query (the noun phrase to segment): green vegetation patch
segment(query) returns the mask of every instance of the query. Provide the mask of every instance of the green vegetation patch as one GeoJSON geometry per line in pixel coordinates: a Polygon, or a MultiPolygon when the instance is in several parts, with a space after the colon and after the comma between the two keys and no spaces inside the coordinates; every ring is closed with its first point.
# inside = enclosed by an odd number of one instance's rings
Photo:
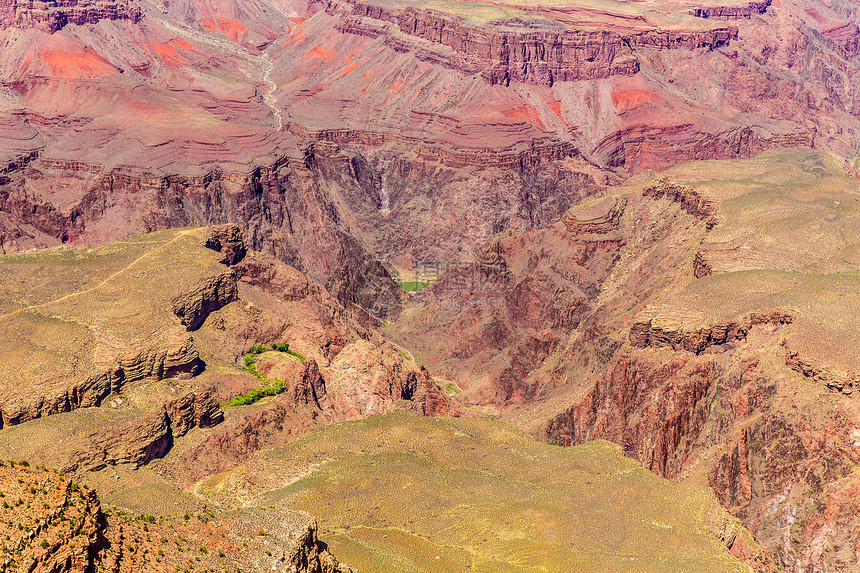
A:
{"type": "Polygon", "coordinates": [[[400,287],[407,291],[419,291],[429,286],[432,283],[428,282],[413,281],[411,282],[404,282],[398,283],[400,287]]]}
{"type": "Polygon", "coordinates": [[[287,390],[288,386],[284,381],[276,379],[271,380],[264,374],[257,369],[256,364],[257,356],[270,350],[290,355],[304,362],[306,358],[299,353],[290,350],[288,344],[282,343],[271,343],[270,347],[263,345],[256,345],[251,347],[243,359],[244,367],[259,380],[263,383],[263,387],[255,388],[243,395],[237,396],[222,405],[226,407],[249,405],[254,403],[263,398],[280,394],[287,390]]]}

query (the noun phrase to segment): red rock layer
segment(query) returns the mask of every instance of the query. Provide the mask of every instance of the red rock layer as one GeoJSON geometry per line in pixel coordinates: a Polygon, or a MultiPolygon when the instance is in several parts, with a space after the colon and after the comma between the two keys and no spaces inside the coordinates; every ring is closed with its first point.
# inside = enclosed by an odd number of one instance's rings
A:
{"type": "Polygon", "coordinates": [[[53,34],[68,24],[84,25],[93,24],[103,19],[114,20],[126,19],[136,23],[142,17],[140,8],[131,4],[126,0],[111,1],[107,0],[50,0],[46,2],[35,0],[3,0],[0,4],[0,29],[14,26],[20,28],[37,30],[53,34]]]}
{"type": "MultiPolygon", "coordinates": [[[[363,3],[341,6],[332,2],[327,9],[331,13],[342,9],[357,17],[368,18],[397,24],[399,32],[451,48],[456,56],[449,64],[468,72],[480,71],[488,83],[508,85],[512,81],[552,86],[554,82],[605,78],[618,75],[631,76],[639,72],[639,63],[633,55],[633,48],[644,47],[663,49],[715,49],[728,45],[738,34],[737,28],[721,28],[705,31],[674,31],[652,30],[625,35],[610,31],[565,30],[536,31],[525,25],[518,29],[516,22],[502,22],[482,27],[469,26],[459,19],[436,11],[412,8],[393,12],[385,8],[363,3]]],[[[346,32],[375,37],[390,32],[384,27],[373,27],[360,20],[349,20],[339,28],[346,32]]]]}
{"type": "Polygon", "coordinates": [[[774,0],[760,0],[758,1],[752,1],[746,6],[711,6],[703,8],[695,8],[690,11],[691,15],[702,18],[721,19],[729,20],[732,19],[750,18],[755,15],[764,14],[774,0]]]}

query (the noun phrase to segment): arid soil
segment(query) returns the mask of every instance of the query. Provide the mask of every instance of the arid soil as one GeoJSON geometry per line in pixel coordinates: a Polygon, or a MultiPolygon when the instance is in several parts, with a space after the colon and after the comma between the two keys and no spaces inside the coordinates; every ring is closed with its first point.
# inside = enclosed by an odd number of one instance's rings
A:
{"type": "Polygon", "coordinates": [[[855,218],[859,185],[832,156],[817,152],[779,151],[743,161],[686,164],[668,171],[665,176],[577,205],[550,229],[523,234],[502,234],[488,243],[474,263],[448,272],[429,288],[414,295],[402,319],[384,332],[407,347],[441,379],[451,379],[463,392],[457,398],[477,409],[492,410],[548,442],[570,446],[598,438],[612,440],[651,471],[670,479],[710,486],[725,506],[743,521],[784,570],[805,571],[819,564],[846,571],[855,560],[856,534],[848,520],[857,458],[856,355],[846,343],[856,332],[855,218]]]}
{"type": "Polygon", "coordinates": [[[3,494],[2,529],[5,533],[5,542],[0,549],[3,571],[110,571],[117,572],[195,570],[229,570],[238,566],[246,571],[295,571],[325,573],[349,573],[352,569],[340,566],[317,538],[317,525],[308,515],[300,512],[258,510],[233,512],[216,519],[205,513],[167,519],[150,515],[130,515],[122,511],[104,512],[96,492],[71,480],[57,471],[10,460],[0,465],[0,490],[3,494]]]}
{"type": "MultiPolygon", "coordinates": [[[[603,438],[659,477],[712,491],[735,525],[707,538],[756,571],[850,571],[860,557],[857,519],[860,367],[856,352],[860,125],[860,10],[849,0],[672,0],[559,2],[233,1],[66,0],[59,2],[0,0],[0,457],[27,460],[37,478],[60,487],[45,504],[79,504],[76,525],[55,544],[54,517],[28,531],[52,532],[46,547],[19,536],[37,570],[74,569],[95,559],[115,572],[140,570],[158,548],[142,528],[160,526],[172,552],[163,561],[170,571],[187,563],[182,538],[193,539],[204,570],[243,544],[224,532],[264,517],[210,516],[208,503],[237,507],[266,497],[246,471],[278,449],[333,424],[401,410],[424,416],[497,417],[552,445],[570,447],[603,438]],[[94,494],[79,495],[40,465],[99,490],[106,503],[133,513],[103,520],[94,494]],[[412,293],[397,285],[408,281],[431,285],[412,293]]],[[[309,517],[254,540],[255,567],[335,571],[309,517]],[[280,553],[267,542],[297,531],[304,551],[280,553]]],[[[353,539],[338,521],[341,545],[377,568],[389,558],[425,571],[430,533],[384,542],[368,529],[353,539]],[[375,548],[367,554],[355,549],[360,537],[375,548]]],[[[500,547],[468,550],[491,570],[525,566],[522,547],[495,562],[500,547]]],[[[294,480],[337,467],[322,459],[287,476],[294,480]]],[[[368,469],[352,458],[345,474],[368,469]]]]}

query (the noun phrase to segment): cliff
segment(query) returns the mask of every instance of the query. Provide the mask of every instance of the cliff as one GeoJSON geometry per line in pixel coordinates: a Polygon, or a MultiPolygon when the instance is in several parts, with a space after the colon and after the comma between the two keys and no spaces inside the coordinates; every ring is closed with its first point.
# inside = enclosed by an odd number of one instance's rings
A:
{"type": "Polygon", "coordinates": [[[774,0],[761,0],[757,1],[751,1],[747,6],[712,6],[701,8],[695,8],[690,11],[690,14],[696,17],[727,20],[747,18],[748,19],[756,15],[764,14],[771,5],[774,0]]]}
{"type": "Polygon", "coordinates": [[[114,510],[103,511],[99,497],[95,491],[72,481],[62,473],[42,467],[37,468],[14,461],[1,461],[0,466],[0,488],[6,502],[0,512],[3,519],[0,528],[6,535],[0,565],[4,571],[67,573],[100,570],[128,573],[142,570],[165,573],[181,565],[188,566],[188,554],[195,555],[194,564],[201,567],[221,568],[239,566],[244,570],[259,573],[279,567],[298,573],[352,573],[352,569],[340,565],[317,536],[318,527],[314,519],[302,512],[255,510],[222,514],[214,522],[196,515],[194,520],[136,515],[114,510]],[[19,508],[26,504],[29,510],[23,513],[19,508]]]}
{"type": "Polygon", "coordinates": [[[74,437],[68,448],[68,459],[63,468],[65,472],[99,471],[108,465],[129,464],[136,468],[145,465],[154,459],[163,457],[170,450],[174,439],[182,438],[191,428],[205,428],[218,424],[224,418],[220,406],[210,392],[191,393],[162,405],[159,409],[127,422],[74,437]]]}
{"type": "Polygon", "coordinates": [[[6,571],[46,571],[57,572],[86,571],[91,567],[101,544],[104,525],[103,516],[98,498],[93,490],[85,491],[57,471],[22,466],[14,461],[2,461],[0,467],[0,489],[4,494],[4,503],[0,513],[3,517],[1,528],[5,534],[4,550],[0,560],[0,568],[6,571]],[[28,511],[20,510],[26,503],[28,511]]]}
{"type": "Polygon", "coordinates": [[[33,0],[4,0],[0,5],[0,29],[11,27],[37,30],[48,33],[55,33],[68,24],[82,25],[93,24],[103,19],[114,20],[129,20],[136,23],[141,19],[142,15],[140,8],[125,0],[112,1],[108,0],[51,0],[47,1],[33,0]]]}
{"type": "MultiPolygon", "coordinates": [[[[435,63],[451,66],[469,73],[480,72],[489,83],[507,85],[512,81],[552,86],[554,82],[598,79],[616,76],[631,76],[639,72],[639,62],[633,54],[636,48],[675,49],[703,49],[712,50],[728,45],[738,34],[737,28],[720,28],[703,31],[677,31],[649,30],[626,34],[608,30],[565,29],[535,30],[536,25],[512,19],[483,26],[468,25],[463,19],[436,11],[409,7],[401,10],[393,10],[363,3],[338,4],[330,3],[326,9],[330,12],[345,12],[352,17],[339,27],[344,32],[374,37],[400,33],[448,48],[453,52],[451,56],[437,55],[432,58],[435,63]],[[369,25],[364,19],[396,24],[396,30],[388,25],[369,25]]],[[[403,50],[420,49],[405,43],[403,50]]]]}

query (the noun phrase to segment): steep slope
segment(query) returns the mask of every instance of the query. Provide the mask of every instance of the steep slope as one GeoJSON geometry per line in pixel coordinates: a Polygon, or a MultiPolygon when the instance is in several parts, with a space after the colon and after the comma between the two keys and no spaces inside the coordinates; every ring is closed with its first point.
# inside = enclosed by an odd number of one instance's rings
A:
{"type": "Polygon", "coordinates": [[[414,297],[403,321],[385,332],[428,362],[436,375],[453,378],[463,391],[460,400],[500,412],[504,418],[555,444],[572,445],[599,438],[611,440],[657,475],[712,487],[722,503],[745,522],[786,571],[802,571],[816,563],[844,571],[853,561],[857,539],[850,512],[857,454],[856,354],[846,342],[856,335],[856,220],[860,186],[833,156],[788,149],[736,162],[694,162],[668,170],[663,178],[620,189],[571,209],[561,222],[544,231],[498,236],[473,264],[448,271],[432,286],[414,297]]]}
{"type": "Polygon", "coordinates": [[[248,242],[327,284],[344,304],[358,303],[382,320],[396,317],[401,307],[390,273],[410,273],[419,261],[468,261],[491,235],[505,228],[523,231],[544,227],[607,180],[593,165],[624,174],[695,159],[748,156],[775,146],[826,146],[846,155],[857,154],[857,14],[843,3],[803,2],[662,2],[576,4],[274,2],[148,3],[144,2],[4,3],[0,112],[0,248],[6,252],[65,243],[100,244],[163,228],[241,222],[248,225],[248,242]]]}
{"type": "Polygon", "coordinates": [[[230,507],[242,500],[252,506],[311,508],[319,515],[322,534],[338,558],[363,571],[399,570],[418,571],[743,571],[748,569],[729,555],[729,547],[751,542],[749,535],[724,513],[704,489],[673,484],[657,477],[622,457],[617,447],[602,441],[569,449],[544,445],[496,421],[460,418],[420,418],[401,412],[331,426],[307,435],[283,447],[262,451],[233,471],[204,480],[195,489],[209,501],[230,507]]]}
{"type": "Polygon", "coordinates": [[[4,461],[0,469],[0,486],[5,502],[0,512],[6,541],[1,549],[3,571],[49,571],[57,573],[79,571],[173,571],[180,567],[196,570],[212,567],[241,567],[247,571],[291,570],[295,572],[348,573],[353,570],[339,565],[316,536],[316,524],[308,515],[299,512],[247,511],[224,515],[212,522],[209,516],[195,516],[195,520],[128,515],[124,512],[104,514],[96,492],[69,480],[64,474],[45,468],[31,468],[24,462],[4,461]],[[268,547],[274,547],[279,554],[261,557],[268,547]],[[253,521],[253,535],[247,527],[248,520],[253,521]]]}
{"type": "Polygon", "coordinates": [[[274,258],[245,250],[242,232],[235,226],[162,231],[96,249],[65,249],[0,257],[4,291],[0,331],[4,346],[0,356],[0,450],[82,475],[94,472],[112,473],[117,466],[140,468],[178,448],[185,452],[180,462],[168,469],[181,481],[229,468],[261,446],[282,443],[294,435],[337,420],[358,418],[397,407],[432,415],[457,412],[423,369],[362,325],[373,320],[357,306],[349,311],[305,275],[274,258]],[[275,395],[252,407],[236,407],[265,397],[264,390],[275,395]]]}

